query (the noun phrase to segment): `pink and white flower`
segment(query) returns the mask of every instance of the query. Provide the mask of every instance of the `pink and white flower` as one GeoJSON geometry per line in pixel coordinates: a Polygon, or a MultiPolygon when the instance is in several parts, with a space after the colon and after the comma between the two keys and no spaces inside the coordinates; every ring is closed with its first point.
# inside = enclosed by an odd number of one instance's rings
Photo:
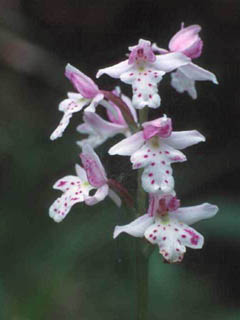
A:
{"type": "Polygon", "coordinates": [[[68,125],[73,114],[74,113],[81,111],[84,107],[89,106],[85,110],[90,112],[94,112],[97,105],[104,99],[104,95],[101,92],[96,84],[88,77],[79,70],[71,65],[67,64],[65,72],[66,77],[70,80],[75,88],[79,93],[71,93],[73,92],[68,93],[68,98],[62,101],[59,106],[59,111],[63,112],[64,114],[58,126],[51,135],[49,139],[54,140],[62,136],[65,130],[68,125]]]}
{"type": "Polygon", "coordinates": [[[180,150],[203,141],[205,141],[205,137],[195,130],[189,131],[172,131],[172,126],[171,119],[165,116],[155,120],[143,123],[143,130],[123,140],[115,145],[109,150],[109,154],[114,155],[122,155],[131,156],[130,160],[133,165],[133,169],[145,168],[142,175],[142,186],[145,191],[151,193],[168,193],[174,190],[174,180],[172,174],[171,163],[186,161],[186,157],[180,150]]]}
{"type": "MultiPolygon", "coordinates": [[[[88,138],[76,142],[81,147],[86,143],[90,144],[94,149],[103,143],[109,138],[113,137],[117,134],[124,134],[127,138],[131,134],[128,126],[119,108],[114,104],[110,101],[108,102],[104,101],[103,104],[106,107],[107,115],[110,121],[105,120],[101,117],[95,113],[89,112],[85,112],[83,117],[84,123],[77,127],[77,131],[82,134],[87,134],[88,138]]],[[[130,99],[126,96],[121,93],[118,87],[112,92],[116,95],[120,97],[125,102],[129,109],[135,122],[137,123],[137,116],[136,111],[133,107],[130,99]]]]}
{"type": "Polygon", "coordinates": [[[194,229],[188,226],[203,219],[207,219],[215,216],[218,210],[217,206],[207,203],[196,206],[180,208],[180,201],[171,195],[166,195],[162,196],[158,195],[150,195],[150,204],[148,213],[138,218],[129,224],[122,226],[116,226],[115,228],[113,237],[115,238],[123,232],[127,233],[135,237],[145,237],[150,243],[158,245],[160,254],[170,263],[181,262],[187,247],[195,249],[202,249],[204,242],[203,236],[194,229]]]}
{"type": "Polygon", "coordinates": [[[163,55],[155,55],[152,48],[151,42],[146,40],[140,39],[138,45],[129,48],[130,51],[129,58],[111,67],[100,69],[97,74],[97,78],[105,73],[114,78],[120,78],[125,83],[132,85],[133,93],[133,106],[138,109],[141,109],[147,106],[151,108],[158,108],[161,102],[157,86],[164,74],[188,63],[190,59],[180,52],[176,52],[163,55]]]}
{"type": "Polygon", "coordinates": [[[49,210],[49,216],[54,219],[55,222],[60,222],[64,219],[71,209],[73,205],[80,202],[84,202],[88,205],[93,205],[105,199],[107,195],[115,202],[117,206],[121,206],[121,200],[115,192],[108,187],[108,180],[105,171],[99,158],[90,146],[86,144],[82,149],[83,151],[80,156],[83,164],[83,169],[80,165],[76,165],[76,176],[67,176],[59,180],[54,184],[53,188],[63,192],[62,196],[57,199],[51,206],[49,210]],[[95,195],[89,196],[90,191],[96,189],[95,195]]]}
{"type": "MultiPolygon", "coordinates": [[[[169,52],[180,52],[185,55],[192,59],[197,58],[201,55],[202,52],[203,42],[199,36],[199,32],[201,31],[201,27],[198,25],[191,25],[185,28],[183,23],[180,30],[170,39],[169,45],[169,51],[158,47],[155,43],[153,46],[154,50],[159,53],[165,54],[169,52]]],[[[177,91],[181,93],[187,91],[190,96],[194,99],[198,98],[197,97],[197,93],[195,87],[195,81],[204,81],[208,80],[214,82],[212,83],[219,84],[214,74],[190,62],[187,64],[178,68],[177,71],[171,74],[171,84],[177,91]]]]}

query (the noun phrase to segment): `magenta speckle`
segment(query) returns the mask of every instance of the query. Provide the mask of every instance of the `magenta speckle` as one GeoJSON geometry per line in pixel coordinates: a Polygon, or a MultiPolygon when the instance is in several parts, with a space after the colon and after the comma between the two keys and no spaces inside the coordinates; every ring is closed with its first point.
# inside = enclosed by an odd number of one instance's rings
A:
{"type": "Polygon", "coordinates": [[[166,239],[166,237],[161,238],[165,241],[166,239]]]}
{"type": "Polygon", "coordinates": [[[150,93],[149,96],[150,100],[152,97],[152,95],[150,93]]]}
{"type": "Polygon", "coordinates": [[[182,234],[184,235],[181,235],[182,238],[186,238],[186,235],[182,234]]]}
{"type": "Polygon", "coordinates": [[[155,236],[154,235],[153,240],[156,240],[157,237],[155,236]]]}
{"type": "Polygon", "coordinates": [[[169,170],[166,170],[166,174],[169,174],[169,170]]]}
{"type": "Polygon", "coordinates": [[[153,235],[151,234],[149,235],[150,239],[153,235]]]}
{"type": "Polygon", "coordinates": [[[164,180],[165,183],[168,183],[168,180],[164,180]]]}
{"type": "Polygon", "coordinates": [[[139,78],[136,80],[140,82],[142,80],[139,78]]]}
{"type": "Polygon", "coordinates": [[[57,187],[61,187],[65,185],[66,183],[66,181],[60,181],[57,187]]]}
{"type": "Polygon", "coordinates": [[[151,166],[155,166],[155,162],[153,162],[152,161],[151,166]]]}
{"type": "Polygon", "coordinates": [[[157,231],[157,229],[156,229],[152,232],[156,233],[157,231]]]}
{"type": "Polygon", "coordinates": [[[148,176],[151,177],[153,176],[153,173],[149,173],[148,176]]]}
{"type": "Polygon", "coordinates": [[[155,180],[152,180],[151,182],[152,186],[155,182],[155,180]]]}
{"type": "Polygon", "coordinates": [[[150,87],[152,87],[152,84],[150,83],[147,85],[150,87]]]}
{"type": "Polygon", "coordinates": [[[161,161],[161,162],[164,166],[166,163],[165,161],[161,161]]]}
{"type": "Polygon", "coordinates": [[[144,155],[144,158],[148,158],[148,155],[144,155]]]}
{"type": "Polygon", "coordinates": [[[138,97],[141,97],[143,95],[140,93],[139,92],[138,97]]]}

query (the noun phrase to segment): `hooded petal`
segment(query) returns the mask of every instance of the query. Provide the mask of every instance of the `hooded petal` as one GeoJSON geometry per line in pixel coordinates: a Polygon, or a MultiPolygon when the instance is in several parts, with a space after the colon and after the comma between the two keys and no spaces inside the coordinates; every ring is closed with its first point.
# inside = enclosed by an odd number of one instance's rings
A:
{"type": "Polygon", "coordinates": [[[96,192],[93,196],[85,196],[84,199],[85,203],[90,206],[94,205],[101,201],[105,199],[105,198],[108,194],[109,190],[109,188],[107,184],[105,184],[98,188],[96,192]]]}
{"type": "Polygon", "coordinates": [[[215,216],[218,211],[218,206],[207,203],[203,203],[203,204],[197,206],[187,207],[183,207],[173,212],[169,213],[169,216],[176,218],[180,221],[189,225],[193,224],[201,220],[210,218],[214,216],[215,216]]]}
{"type": "Polygon", "coordinates": [[[169,47],[170,51],[174,52],[178,51],[183,53],[189,57],[192,58],[196,58],[200,56],[201,55],[203,43],[198,34],[201,30],[201,27],[198,25],[192,25],[185,28],[183,28],[174,35],[171,39],[169,43],[169,47]]]}
{"type": "Polygon", "coordinates": [[[154,68],[155,68],[158,70],[166,72],[170,72],[178,68],[191,62],[191,59],[187,57],[183,54],[179,52],[173,52],[175,53],[170,53],[159,55],[158,55],[156,60],[153,64],[154,68]]]}
{"type": "Polygon", "coordinates": [[[193,131],[173,131],[170,137],[166,138],[162,138],[162,139],[166,145],[167,144],[172,147],[176,149],[180,149],[180,150],[185,148],[196,144],[200,142],[204,142],[206,140],[205,137],[196,130],[191,130],[193,131]]]}
{"type": "Polygon", "coordinates": [[[114,155],[118,154],[119,155],[123,155],[130,156],[142,146],[144,142],[143,133],[144,132],[140,131],[125,139],[124,139],[112,147],[108,152],[110,155],[114,155]]]}
{"type": "Polygon", "coordinates": [[[82,146],[82,152],[80,155],[82,162],[88,178],[89,183],[93,186],[96,187],[100,187],[104,185],[106,183],[107,179],[105,171],[103,166],[98,156],[94,151],[90,145],[86,144],[82,146]]]}
{"type": "Polygon", "coordinates": [[[99,90],[98,86],[94,83],[92,79],[91,79],[79,70],[71,65],[72,64],[67,64],[65,71],[65,73],[66,77],[70,80],[77,91],[80,92],[83,97],[88,98],[93,98],[98,94],[99,90]]]}
{"type": "Polygon", "coordinates": [[[129,71],[132,67],[132,66],[128,64],[128,59],[127,59],[113,66],[102,69],[100,69],[97,73],[96,77],[99,78],[102,74],[106,74],[110,76],[111,77],[116,78],[120,78],[120,75],[124,73],[125,72],[129,71]]]}
{"type": "Polygon", "coordinates": [[[124,226],[116,226],[114,231],[113,238],[115,239],[120,233],[124,232],[135,237],[143,237],[146,229],[153,223],[154,219],[155,218],[151,217],[147,214],[146,214],[142,216],[141,216],[129,224],[128,224],[124,226]]]}
{"type": "Polygon", "coordinates": [[[200,67],[195,64],[191,63],[190,63],[186,65],[185,65],[180,68],[180,70],[184,75],[190,79],[197,81],[207,81],[207,80],[211,81],[215,84],[219,84],[218,83],[216,76],[212,73],[207,70],[200,67]]]}

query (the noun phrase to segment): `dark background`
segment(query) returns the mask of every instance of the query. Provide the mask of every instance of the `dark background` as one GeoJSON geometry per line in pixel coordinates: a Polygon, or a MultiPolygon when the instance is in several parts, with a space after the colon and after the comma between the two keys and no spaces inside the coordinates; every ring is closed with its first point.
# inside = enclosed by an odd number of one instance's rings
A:
{"type": "MultiPolygon", "coordinates": [[[[48,138],[62,117],[57,108],[58,104],[72,87],[64,76],[64,67],[68,61],[93,78],[99,68],[106,67],[123,60],[128,46],[136,44],[139,38],[148,39],[166,48],[171,37],[179,28],[182,21],[187,25],[199,23],[203,28],[201,35],[204,42],[203,55],[194,62],[215,73],[219,81],[218,87],[209,82],[197,83],[198,98],[195,102],[185,94],[178,94],[169,85],[169,75],[160,84],[162,103],[161,109],[150,112],[149,119],[164,113],[173,118],[174,130],[198,129],[208,140],[185,151],[189,161],[175,166],[176,190],[184,206],[210,202],[218,205],[220,210],[217,216],[211,220],[198,223],[195,228],[204,235],[206,240],[203,250],[189,250],[180,266],[163,264],[156,248],[150,260],[150,319],[230,320],[240,319],[240,269],[239,262],[240,254],[239,143],[240,93],[239,80],[240,42],[239,38],[240,22],[240,2],[236,0],[183,1],[123,0],[119,1],[43,0],[0,0],[0,102],[1,110],[0,123],[1,201],[0,246],[1,257],[0,270],[0,319],[20,320],[133,319],[136,302],[133,261],[132,238],[124,235],[113,241],[112,234],[115,224],[126,224],[129,220],[127,209],[118,209],[108,200],[90,208],[79,203],[62,223],[56,224],[48,216],[48,208],[59,194],[51,188],[56,179],[74,173],[74,164],[79,161],[78,154],[80,150],[74,142],[80,138],[75,129],[81,118],[76,114],[62,139],[52,142],[48,138]]],[[[108,143],[98,149],[109,176],[119,179],[134,195],[135,189],[134,177],[127,158],[116,157],[112,159],[106,153],[113,141],[108,143]]],[[[103,75],[97,83],[101,88],[112,89],[118,82],[103,75]]],[[[123,91],[130,95],[131,91],[127,85],[121,84],[123,91]]]]}

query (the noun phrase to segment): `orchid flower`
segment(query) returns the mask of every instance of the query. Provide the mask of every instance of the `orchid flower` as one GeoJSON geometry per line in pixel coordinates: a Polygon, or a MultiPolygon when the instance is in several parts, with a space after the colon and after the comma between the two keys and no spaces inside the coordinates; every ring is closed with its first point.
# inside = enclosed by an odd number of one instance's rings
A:
{"type": "MultiPolygon", "coordinates": [[[[127,124],[119,108],[115,104],[109,101],[107,106],[104,100],[104,106],[106,107],[107,115],[110,121],[107,121],[95,113],[89,112],[85,112],[83,117],[84,123],[77,127],[77,131],[82,134],[88,134],[88,138],[76,142],[81,147],[86,143],[90,144],[94,149],[103,143],[109,138],[113,137],[117,134],[124,134],[127,138],[131,133],[127,124]]],[[[137,116],[135,108],[133,108],[131,101],[127,96],[121,94],[119,86],[112,92],[117,96],[121,97],[128,107],[131,114],[135,122],[137,123],[137,116]]]]}
{"type": "MultiPolygon", "coordinates": [[[[158,47],[155,43],[153,46],[153,48],[156,52],[164,54],[171,52],[180,52],[188,57],[192,59],[197,58],[201,55],[202,52],[203,42],[199,36],[199,32],[201,31],[201,27],[198,25],[191,25],[185,28],[183,23],[180,30],[170,39],[169,45],[169,51],[158,47]]],[[[179,67],[176,72],[171,74],[171,84],[177,91],[181,93],[187,91],[190,96],[194,99],[198,98],[197,97],[197,93],[195,87],[195,81],[204,81],[208,80],[214,82],[212,83],[219,84],[214,74],[202,68],[191,62],[190,63],[179,67]]]]}
{"type": "Polygon", "coordinates": [[[204,242],[203,236],[194,229],[189,226],[196,222],[213,217],[218,212],[218,207],[208,203],[204,203],[200,205],[189,207],[184,207],[180,208],[180,201],[172,195],[150,195],[150,203],[148,213],[138,218],[129,224],[122,226],[116,226],[115,228],[113,237],[116,238],[120,233],[124,232],[136,237],[144,237],[152,244],[158,244],[160,254],[170,263],[181,262],[187,247],[195,249],[202,249],[204,242]]]}
{"type": "Polygon", "coordinates": [[[49,210],[49,216],[54,219],[55,222],[59,222],[63,220],[69,212],[74,204],[81,202],[84,202],[88,205],[93,205],[105,199],[107,195],[115,202],[117,206],[121,206],[121,200],[115,192],[108,187],[108,180],[105,171],[99,158],[97,155],[89,145],[85,144],[82,149],[83,151],[80,156],[83,164],[83,169],[80,165],[76,165],[76,170],[77,176],[70,175],[60,179],[54,184],[53,188],[63,192],[62,196],[57,199],[51,206],[49,210]],[[90,191],[96,189],[95,195],[89,196],[90,191]]]}
{"type": "Polygon", "coordinates": [[[75,88],[79,93],[71,93],[73,92],[68,93],[68,98],[62,101],[59,106],[59,110],[63,112],[64,114],[58,126],[51,135],[49,139],[54,140],[62,136],[63,133],[68,125],[73,114],[74,113],[81,111],[84,107],[89,106],[85,110],[90,112],[94,112],[97,105],[103,100],[104,96],[101,92],[96,84],[88,77],[76,68],[69,64],[67,64],[65,72],[66,77],[70,80],[75,88]]]}
{"type": "Polygon", "coordinates": [[[189,131],[172,132],[172,126],[171,119],[165,116],[155,120],[143,123],[143,130],[121,141],[108,150],[110,155],[122,155],[131,156],[130,160],[133,165],[133,169],[145,168],[142,175],[142,184],[144,191],[151,193],[166,193],[171,192],[174,188],[174,180],[172,176],[172,172],[171,163],[185,161],[186,157],[180,150],[205,140],[204,136],[195,130],[189,131]]]}
{"type": "Polygon", "coordinates": [[[160,55],[156,56],[153,51],[150,41],[140,39],[138,45],[129,48],[130,52],[128,59],[113,66],[104,69],[100,69],[97,74],[97,78],[104,74],[104,73],[114,78],[120,78],[125,83],[132,85],[133,93],[133,106],[138,109],[141,109],[147,106],[151,108],[158,108],[161,102],[157,86],[164,74],[189,63],[190,59],[183,54],[179,52],[170,53],[165,55],[160,55]]]}

